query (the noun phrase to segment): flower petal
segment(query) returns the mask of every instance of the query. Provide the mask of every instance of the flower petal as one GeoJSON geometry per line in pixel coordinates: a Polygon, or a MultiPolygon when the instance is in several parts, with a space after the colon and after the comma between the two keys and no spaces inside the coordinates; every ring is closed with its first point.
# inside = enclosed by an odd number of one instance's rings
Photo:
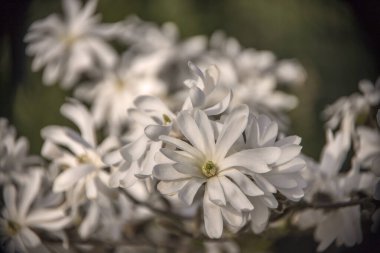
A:
{"type": "Polygon", "coordinates": [[[204,220],[205,228],[207,235],[211,238],[220,238],[222,234],[223,230],[223,220],[221,212],[221,208],[209,200],[208,196],[209,195],[205,193],[203,200],[203,208],[204,220]]]}
{"type": "Polygon", "coordinates": [[[225,193],[224,195],[223,189],[219,180],[219,177],[217,176],[213,176],[215,177],[212,177],[207,180],[206,187],[209,200],[216,204],[217,205],[221,206],[225,206],[226,204],[225,193]]]}
{"type": "Polygon", "coordinates": [[[207,182],[206,181],[205,179],[194,178],[194,179],[189,180],[187,184],[179,191],[178,196],[180,199],[188,205],[191,205],[193,201],[194,197],[203,183],[207,182]]]}
{"type": "Polygon", "coordinates": [[[247,124],[248,118],[249,109],[246,105],[242,105],[233,109],[226,119],[221,132],[218,137],[216,144],[216,160],[218,160],[225,157],[225,156],[231,147],[242,134],[247,124]]]}
{"type": "Polygon", "coordinates": [[[61,173],[55,180],[53,186],[53,192],[59,192],[67,190],[73,186],[77,182],[85,176],[90,173],[95,169],[92,165],[85,164],[77,167],[71,168],[61,173]]]}
{"type": "Polygon", "coordinates": [[[246,196],[245,196],[237,186],[228,179],[226,177],[222,176],[223,177],[219,177],[220,183],[222,186],[227,200],[231,205],[232,207],[236,209],[236,210],[247,211],[253,210],[253,206],[246,196]]]}
{"type": "Polygon", "coordinates": [[[220,175],[223,175],[228,177],[233,180],[246,195],[251,196],[259,196],[264,194],[264,192],[250,179],[245,175],[239,171],[235,169],[230,169],[232,170],[226,170],[220,173],[220,175]]]}

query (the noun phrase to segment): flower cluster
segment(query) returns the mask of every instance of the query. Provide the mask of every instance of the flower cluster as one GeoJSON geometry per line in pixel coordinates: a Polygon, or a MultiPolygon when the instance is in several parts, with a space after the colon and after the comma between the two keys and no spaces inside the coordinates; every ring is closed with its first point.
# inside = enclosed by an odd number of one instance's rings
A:
{"type": "Polygon", "coordinates": [[[149,252],[159,250],[165,252],[239,252],[239,245],[235,239],[243,234],[254,238],[270,229],[282,229],[293,222],[301,229],[315,227],[314,236],[319,243],[318,250],[323,251],[335,241],[337,245],[353,246],[362,242],[362,220],[364,211],[372,217],[373,231],[379,225],[380,175],[380,114],[373,109],[380,104],[379,84],[373,85],[367,80],[359,84],[360,93],[340,99],[325,110],[327,140],[318,163],[301,152],[301,136],[286,134],[290,123],[286,113],[297,106],[298,98],[285,91],[303,83],[306,77],[305,71],[295,59],[277,60],[273,53],[242,47],[236,39],[227,37],[221,32],[215,32],[210,38],[200,35],[181,40],[176,25],[167,22],[161,26],[141,20],[134,16],[113,24],[102,24],[96,10],[97,1],[63,0],[64,16],[53,15],[32,24],[25,39],[28,44],[27,53],[33,57],[32,68],[35,72],[43,68],[43,83],[47,85],[57,84],[73,93],[60,108],[60,113],[71,122],[71,126],[49,125],[40,130],[43,142],[40,156],[28,155],[28,141],[22,137],[17,138],[15,129],[4,119],[0,119],[0,252],[149,252]],[[118,49],[112,48],[111,40],[120,44],[118,49]],[[373,119],[377,112],[377,124],[373,119]]]}

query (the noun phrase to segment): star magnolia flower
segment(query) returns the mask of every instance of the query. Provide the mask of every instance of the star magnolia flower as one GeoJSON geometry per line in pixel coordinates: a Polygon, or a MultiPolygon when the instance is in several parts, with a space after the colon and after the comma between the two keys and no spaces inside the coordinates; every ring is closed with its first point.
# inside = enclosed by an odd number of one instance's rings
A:
{"type": "Polygon", "coordinates": [[[97,67],[106,68],[112,67],[116,62],[116,55],[114,51],[104,40],[113,28],[98,25],[99,17],[93,15],[96,7],[97,0],[90,0],[81,8],[79,0],[62,0],[65,17],[62,19],[55,14],[52,15],[43,20],[33,23],[25,39],[28,44],[27,49],[27,53],[35,57],[32,64],[33,71],[37,71],[44,66],[43,79],[44,83],[50,85],[62,79],[62,87],[69,88],[79,79],[81,73],[90,71],[97,67]]]}
{"type": "Polygon", "coordinates": [[[17,180],[24,172],[24,170],[31,166],[40,165],[42,160],[39,157],[30,155],[28,154],[29,148],[29,143],[25,137],[16,138],[16,131],[14,127],[9,125],[7,120],[3,118],[0,118],[0,183],[6,182],[10,180],[10,178],[17,180]]]}
{"type": "Polygon", "coordinates": [[[118,152],[114,153],[105,160],[110,164],[117,165],[111,176],[110,183],[111,188],[120,186],[127,187],[132,185],[140,178],[147,178],[151,176],[153,168],[156,164],[154,157],[161,147],[163,143],[157,138],[163,134],[169,134],[172,129],[174,120],[176,116],[160,99],[150,96],[139,96],[134,102],[136,108],[128,109],[128,113],[131,124],[131,128],[127,136],[129,143],[120,149],[120,153],[118,152]]]}
{"type": "Polygon", "coordinates": [[[302,138],[295,136],[289,136],[278,140],[278,126],[276,122],[271,120],[266,115],[260,115],[257,117],[251,115],[245,132],[246,140],[244,147],[246,149],[254,149],[270,147],[276,147],[281,150],[281,154],[279,158],[268,166],[271,169],[263,173],[251,173],[250,175],[265,194],[261,196],[254,197],[250,197],[251,202],[256,207],[251,212],[251,228],[256,233],[262,232],[266,227],[270,213],[270,209],[277,208],[278,203],[273,194],[279,192],[287,198],[293,201],[299,201],[304,195],[303,188],[307,185],[300,172],[305,168],[305,161],[299,157],[301,149],[300,143],[302,138]]]}
{"type": "Polygon", "coordinates": [[[157,71],[158,67],[150,65],[143,57],[124,57],[116,70],[110,70],[106,72],[104,77],[96,86],[90,85],[79,87],[76,91],[76,96],[92,103],[92,113],[94,117],[95,124],[99,127],[106,125],[109,133],[112,135],[119,135],[125,122],[127,122],[127,115],[125,111],[133,107],[133,102],[136,97],[143,95],[162,96],[166,94],[166,85],[159,79],[157,71]]]}
{"type": "Polygon", "coordinates": [[[35,201],[41,190],[41,182],[43,174],[41,170],[33,170],[28,176],[28,180],[25,180],[21,193],[18,194],[14,185],[10,184],[6,184],[3,189],[4,207],[1,208],[0,229],[0,251],[5,252],[28,252],[34,248],[41,246],[41,241],[34,229],[42,230],[50,232],[59,231],[70,223],[71,219],[65,215],[65,210],[61,208],[47,208],[42,206],[36,205],[35,201]]]}
{"type": "Polygon", "coordinates": [[[208,116],[214,115],[218,115],[224,112],[228,107],[232,98],[232,94],[230,89],[218,84],[220,74],[218,68],[214,65],[213,65],[206,69],[204,74],[197,66],[190,62],[188,62],[189,67],[192,71],[198,78],[197,80],[189,79],[185,81],[186,86],[190,88],[188,92],[189,96],[185,101],[181,110],[199,109],[203,110],[208,116]]]}
{"type": "Polygon", "coordinates": [[[43,156],[52,160],[53,164],[61,169],[60,173],[55,179],[53,187],[54,192],[74,192],[79,196],[84,190],[88,199],[95,199],[98,194],[98,188],[102,185],[107,187],[109,179],[109,173],[104,169],[109,166],[103,162],[102,157],[111,150],[118,148],[118,141],[112,138],[105,139],[98,147],[96,143],[93,120],[91,116],[84,106],[77,102],[73,101],[65,104],[61,107],[61,113],[76,124],[80,130],[81,135],[67,127],[49,126],[42,129],[41,134],[45,141],[42,151],[43,156]]]}
{"type": "MultiPolygon", "coordinates": [[[[374,184],[374,178],[372,174],[366,173],[359,173],[357,161],[353,160],[353,166],[347,174],[339,174],[346,157],[348,150],[343,143],[345,142],[342,131],[338,131],[334,136],[328,131],[328,141],[322,153],[321,162],[317,164],[310,161],[305,172],[310,174],[304,177],[309,178],[309,185],[306,191],[305,200],[309,202],[326,204],[331,203],[350,201],[353,193],[359,192],[371,194],[374,184]]],[[[319,242],[318,251],[322,251],[335,241],[338,246],[341,245],[352,246],[361,242],[362,238],[361,226],[360,205],[347,207],[324,211],[320,209],[304,211],[296,216],[296,223],[300,228],[305,229],[312,227],[316,227],[314,234],[315,239],[319,242]]]]}
{"type": "Polygon", "coordinates": [[[236,216],[241,217],[243,211],[252,211],[254,207],[247,197],[262,195],[263,191],[244,174],[266,172],[270,170],[268,165],[276,161],[282,155],[279,147],[269,147],[253,149],[248,149],[236,152],[233,145],[242,135],[247,123],[249,111],[247,106],[239,106],[234,109],[225,120],[219,134],[215,133],[212,124],[203,111],[195,110],[194,116],[185,111],[181,112],[177,118],[176,122],[180,131],[189,143],[173,137],[164,135],[159,138],[167,144],[178,148],[180,150],[173,150],[169,148],[164,148],[160,151],[173,162],[156,165],[153,172],[154,176],[159,179],[158,190],[164,194],[173,194],[178,193],[179,198],[189,205],[193,202],[195,195],[203,185],[205,192],[203,198],[204,219],[206,232],[211,238],[217,238],[221,236],[223,229],[223,218],[233,225],[236,225],[236,216]]]}

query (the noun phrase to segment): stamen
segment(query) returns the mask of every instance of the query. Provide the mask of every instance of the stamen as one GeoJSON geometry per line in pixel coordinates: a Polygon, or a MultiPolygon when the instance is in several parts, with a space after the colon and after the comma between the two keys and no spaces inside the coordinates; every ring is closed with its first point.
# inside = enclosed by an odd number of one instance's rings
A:
{"type": "Polygon", "coordinates": [[[213,164],[215,163],[211,161],[207,161],[202,167],[201,170],[202,168],[202,173],[207,177],[212,177],[216,175],[217,173],[218,168],[217,168],[216,164],[213,164]]]}

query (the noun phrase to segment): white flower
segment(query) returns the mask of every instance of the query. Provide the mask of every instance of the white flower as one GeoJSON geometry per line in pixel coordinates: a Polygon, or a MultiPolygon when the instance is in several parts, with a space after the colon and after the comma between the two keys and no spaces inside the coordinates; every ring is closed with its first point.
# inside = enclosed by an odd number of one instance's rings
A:
{"type": "Polygon", "coordinates": [[[26,171],[24,170],[32,166],[39,165],[41,164],[41,159],[36,156],[29,155],[29,143],[25,137],[21,137],[17,138],[16,131],[14,127],[9,125],[7,120],[3,118],[0,118],[0,183],[8,181],[11,178],[16,179],[26,171]]]}
{"type": "Polygon", "coordinates": [[[193,202],[195,195],[204,185],[203,208],[206,233],[213,238],[217,238],[221,236],[223,229],[223,218],[232,226],[241,226],[244,222],[242,212],[250,211],[254,208],[247,196],[258,196],[264,193],[247,175],[268,172],[270,169],[268,165],[276,161],[282,155],[279,147],[270,147],[251,149],[247,149],[237,152],[233,145],[238,139],[242,139],[242,134],[247,124],[249,111],[246,105],[234,108],[224,122],[220,132],[214,129],[205,112],[198,110],[194,111],[194,116],[185,111],[180,113],[176,121],[179,129],[189,143],[171,136],[163,135],[159,137],[168,145],[172,145],[180,150],[173,150],[165,147],[160,151],[172,162],[166,163],[161,163],[155,166],[153,174],[159,180],[158,189],[162,194],[173,194],[178,193],[179,198],[189,205],[193,202]]]}
{"type": "Polygon", "coordinates": [[[81,74],[85,72],[92,71],[97,68],[110,68],[116,63],[116,55],[114,51],[104,40],[113,28],[98,25],[99,17],[94,15],[97,2],[96,0],[90,0],[81,8],[79,0],[63,0],[64,19],[62,19],[54,13],[43,20],[33,23],[25,39],[29,44],[27,47],[27,53],[34,56],[32,67],[34,72],[45,66],[43,74],[43,82],[49,85],[62,80],[61,86],[65,88],[70,88],[79,79],[81,74]]]}
{"type": "Polygon", "coordinates": [[[371,107],[377,106],[380,102],[380,80],[374,85],[367,81],[368,80],[364,80],[359,83],[359,89],[363,94],[355,93],[347,97],[343,97],[339,99],[334,103],[326,108],[323,113],[325,118],[329,120],[326,123],[327,127],[332,129],[336,129],[339,125],[346,117],[350,117],[350,120],[353,122],[362,116],[367,116],[371,107]]]}
{"type": "Polygon", "coordinates": [[[211,48],[209,52],[201,56],[201,59],[195,62],[200,66],[207,65],[214,62],[218,62],[218,66],[223,74],[220,81],[223,86],[229,87],[234,90],[234,96],[232,103],[235,105],[244,103],[248,105],[253,113],[258,114],[265,114],[278,121],[281,127],[285,127],[288,120],[284,112],[294,109],[298,103],[298,99],[295,97],[277,89],[278,83],[285,81],[288,77],[288,81],[300,81],[304,79],[304,71],[293,71],[293,75],[301,75],[297,77],[292,77],[286,76],[290,65],[292,65],[291,61],[284,61],[277,63],[274,54],[268,51],[260,51],[250,48],[246,49],[242,48],[238,41],[233,38],[226,38],[224,34],[220,33],[214,33],[210,40],[211,48]],[[277,64],[279,68],[277,72],[277,64]]]}
{"type": "Polygon", "coordinates": [[[55,179],[53,187],[53,192],[64,192],[68,191],[74,194],[76,198],[82,196],[83,191],[88,199],[95,199],[98,195],[99,187],[108,186],[109,177],[109,173],[104,169],[109,166],[102,161],[102,157],[111,150],[118,148],[118,141],[112,138],[107,138],[98,146],[96,142],[93,119],[90,114],[84,106],[76,101],[64,104],[61,108],[61,113],[76,124],[80,130],[81,135],[67,127],[53,126],[49,126],[42,129],[41,134],[45,140],[42,153],[46,158],[51,159],[54,166],[58,166],[62,171],[55,179]]]}
{"type": "Polygon", "coordinates": [[[378,176],[380,176],[380,132],[376,129],[372,129],[368,127],[361,126],[357,128],[357,132],[359,139],[358,149],[356,155],[358,160],[364,168],[369,168],[378,176]]]}
{"type": "Polygon", "coordinates": [[[189,67],[192,71],[197,77],[197,80],[189,79],[185,81],[186,86],[189,88],[188,95],[182,107],[182,110],[200,109],[210,116],[214,115],[218,115],[224,112],[228,107],[232,98],[232,94],[230,89],[226,87],[219,84],[219,78],[220,74],[218,68],[214,65],[207,68],[204,73],[200,70],[197,66],[190,62],[188,62],[189,67]]]}
{"type": "Polygon", "coordinates": [[[96,126],[100,127],[105,125],[111,135],[119,135],[127,121],[127,116],[126,111],[133,106],[133,102],[135,98],[141,95],[164,96],[167,88],[163,82],[158,76],[157,67],[149,66],[143,57],[132,57],[124,56],[116,70],[110,70],[106,72],[103,79],[94,86],[92,84],[78,88],[76,91],[77,98],[78,97],[92,103],[92,112],[96,126]]]}
{"type": "Polygon", "coordinates": [[[153,168],[156,164],[154,157],[161,147],[163,143],[157,138],[161,135],[170,133],[176,116],[160,99],[150,96],[139,96],[134,102],[136,108],[128,109],[128,115],[131,123],[129,132],[126,137],[129,143],[120,149],[120,153],[114,153],[112,158],[110,157],[107,159],[108,163],[118,165],[111,175],[110,184],[111,187],[117,187],[119,186],[128,187],[132,185],[137,181],[137,177],[142,178],[149,178],[152,174],[153,168]]]}
{"type": "Polygon", "coordinates": [[[25,181],[20,194],[18,194],[14,185],[10,184],[5,184],[3,190],[4,206],[1,210],[0,227],[0,249],[5,250],[7,252],[29,252],[31,249],[41,245],[41,240],[34,229],[47,231],[51,232],[60,230],[69,224],[71,219],[65,215],[65,210],[61,208],[49,208],[42,205],[36,205],[36,197],[41,194],[41,182],[43,174],[41,170],[33,170],[29,175],[28,180],[25,181]]]}
{"type": "Polygon", "coordinates": [[[305,168],[305,161],[299,157],[302,146],[300,146],[301,138],[297,136],[288,136],[278,140],[278,126],[276,122],[271,120],[266,115],[260,115],[257,117],[251,116],[245,131],[246,141],[244,148],[249,149],[255,149],[271,147],[278,147],[281,151],[281,155],[274,162],[269,165],[270,170],[264,173],[251,175],[257,184],[263,191],[265,195],[250,198],[255,208],[251,213],[251,228],[256,233],[262,232],[266,227],[270,213],[269,209],[277,208],[278,203],[273,194],[279,192],[287,198],[293,201],[299,201],[304,195],[303,187],[306,188],[306,183],[300,172],[305,168]]]}
{"type": "MultiPolygon", "coordinates": [[[[328,133],[328,141],[322,152],[321,162],[318,164],[312,162],[307,166],[308,170],[304,171],[309,173],[309,186],[306,191],[305,200],[319,204],[325,204],[351,201],[353,193],[361,191],[370,194],[374,184],[374,179],[372,174],[366,173],[359,173],[358,167],[359,163],[354,160],[351,170],[345,174],[339,174],[348,152],[343,131],[338,131],[334,137],[330,130],[328,133]]],[[[304,211],[296,217],[296,223],[302,228],[316,227],[314,235],[315,239],[319,242],[318,251],[322,251],[335,241],[338,246],[341,245],[352,246],[361,242],[362,238],[360,215],[360,205],[326,210],[321,209],[304,211]]]]}

